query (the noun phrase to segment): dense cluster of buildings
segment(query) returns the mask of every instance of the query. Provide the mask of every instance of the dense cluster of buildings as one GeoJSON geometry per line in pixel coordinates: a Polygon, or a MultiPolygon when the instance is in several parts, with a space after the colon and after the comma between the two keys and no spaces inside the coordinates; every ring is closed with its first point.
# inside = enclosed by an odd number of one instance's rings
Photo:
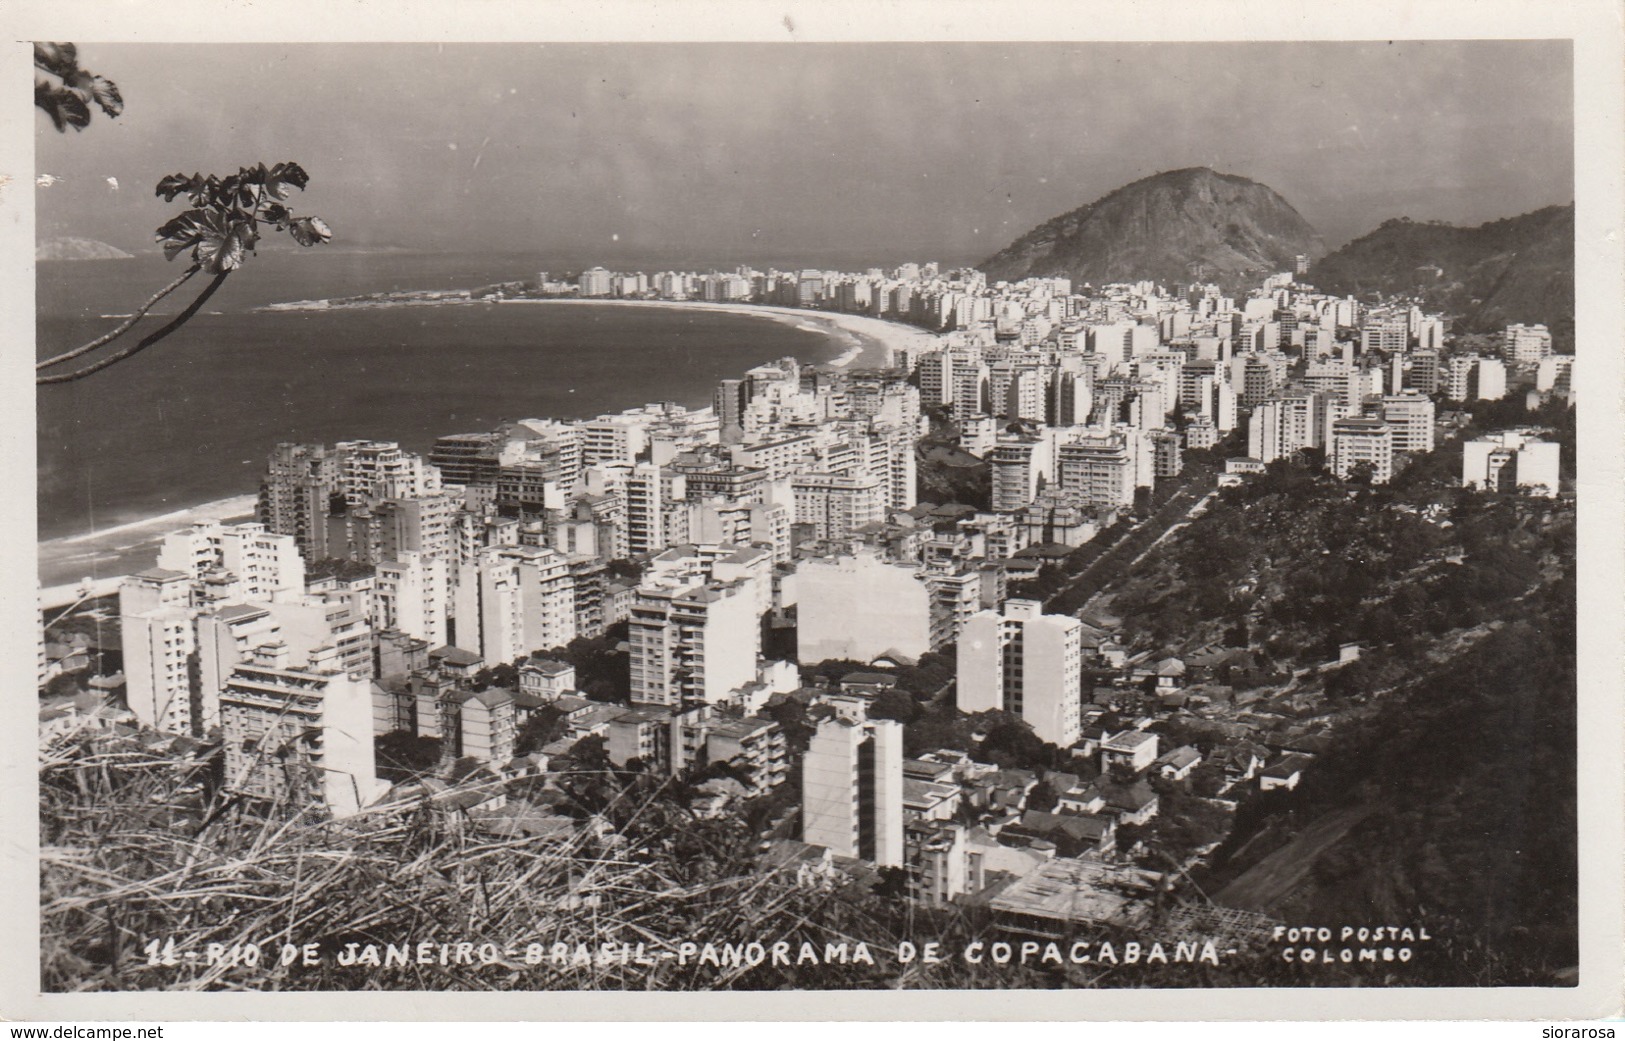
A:
{"type": "Polygon", "coordinates": [[[1064,538],[1087,538],[1089,510],[1126,505],[1156,477],[1179,473],[1181,448],[1211,448],[1245,422],[1248,458],[1264,463],[1307,449],[1322,452],[1327,467],[1346,479],[1359,467],[1383,484],[1408,455],[1433,450],[1435,397],[1465,405],[1506,397],[1510,377],[1533,375],[1534,391],[1573,398],[1573,355],[1555,354],[1549,329],[1541,325],[1508,325],[1499,351],[1454,351],[1445,345],[1446,321],[1413,305],[1375,306],[1317,293],[1283,273],[1244,300],[1227,297],[1215,286],[1192,286],[1184,296],[1167,296],[1148,283],[1104,287],[1099,293],[1075,294],[1065,278],[990,285],[979,271],[909,264],[887,273],[875,268],[861,274],[828,271],[628,274],[591,269],[573,283],[539,279],[540,288],[555,295],[737,302],[845,311],[905,321],[948,335],[941,348],[898,360],[914,371],[923,409],[948,408],[961,433],[962,448],[995,464],[994,508],[1002,513],[1031,508],[1033,524],[1048,525],[1059,516],[1064,538]]]}
{"type": "MultiPolygon", "coordinates": [[[[600,737],[610,762],[681,774],[703,764],[732,764],[694,809],[707,814],[776,789],[794,774],[784,731],[765,711],[788,696],[802,701],[815,732],[801,761],[800,843],[776,848],[815,876],[842,860],[908,868],[912,895],[932,904],[985,890],[989,876],[1025,877],[1056,857],[1110,858],[1120,825],[1144,825],[1159,812],[1150,778],[1185,779],[1203,760],[1194,747],[1161,748],[1148,716],[1110,716],[1090,700],[1085,666],[1114,666],[1163,695],[1180,690],[1184,664],[1131,662],[1109,636],[1009,592],[1045,558],[1084,544],[1185,466],[1185,451],[1232,452],[1229,480],[1290,455],[1316,452],[1337,475],[1387,482],[1408,457],[1434,450],[1437,397],[1466,402],[1506,395],[1508,370],[1531,376],[1539,393],[1572,393],[1572,357],[1554,355],[1544,328],[1509,327],[1501,357],[1450,354],[1439,317],[1323,296],[1281,274],[1244,300],[1203,285],[1171,297],[1147,282],[1078,293],[1063,279],[989,285],[979,273],[908,264],[894,273],[583,274],[571,285],[539,278],[547,293],[778,303],[906,319],[942,333],[925,348],[894,350],[888,369],[833,370],[782,359],[721,382],[709,408],[656,403],[582,420],[526,419],[440,438],[421,456],[384,440],[278,445],[268,458],[254,523],[201,523],[166,538],[154,567],[124,581],[119,604],[129,708],[145,727],[177,734],[221,733],[228,788],[264,805],[345,815],[380,799],[375,738],[400,733],[438,741],[445,770],[472,763],[486,779],[543,774],[587,737],[600,737]],[[901,723],[871,713],[892,682],[884,671],[808,686],[799,667],[841,658],[883,671],[951,647],[955,654],[954,702],[962,712],[1008,711],[1080,764],[1076,774],[1007,771],[951,750],[905,758],[901,723]],[[946,437],[991,469],[988,508],[917,502],[920,450],[946,437]],[[584,697],[561,648],[623,628],[629,681],[611,700],[584,697]],[[520,737],[539,717],[551,721],[550,740],[522,750],[520,737]],[[513,666],[513,683],[490,682],[493,667],[513,666]],[[1026,804],[1040,783],[1050,791],[1042,810],[1026,804]]],[[[1556,446],[1516,430],[1466,446],[1463,483],[1495,489],[1557,490],[1556,446]]],[[[1240,750],[1226,778],[1293,785],[1302,763],[1240,750]]]]}

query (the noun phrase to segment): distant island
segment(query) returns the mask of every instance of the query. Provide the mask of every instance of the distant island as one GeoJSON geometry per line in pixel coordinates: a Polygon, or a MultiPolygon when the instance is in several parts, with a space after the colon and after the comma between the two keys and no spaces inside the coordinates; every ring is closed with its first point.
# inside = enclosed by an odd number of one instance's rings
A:
{"type": "Polygon", "coordinates": [[[411,305],[434,305],[473,302],[476,298],[475,291],[465,290],[401,290],[380,292],[328,299],[290,301],[265,305],[254,310],[271,312],[329,310],[411,305]]]}
{"type": "Polygon", "coordinates": [[[134,255],[102,241],[76,237],[54,237],[40,240],[36,246],[36,261],[63,261],[131,259],[134,255]]]}

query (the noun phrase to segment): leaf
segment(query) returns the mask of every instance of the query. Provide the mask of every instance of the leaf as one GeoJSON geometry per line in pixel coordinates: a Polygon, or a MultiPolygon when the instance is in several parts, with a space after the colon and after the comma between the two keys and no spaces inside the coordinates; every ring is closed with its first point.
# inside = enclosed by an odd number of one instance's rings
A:
{"type": "Polygon", "coordinates": [[[228,224],[223,216],[210,211],[200,223],[202,234],[194,253],[195,259],[210,273],[224,273],[239,267],[253,232],[251,225],[244,223],[228,224]]]}
{"type": "Polygon", "coordinates": [[[302,246],[309,246],[323,243],[331,239],[332,235],[331,231],[324,221],[317,217],[295,219],[290,226],[290,231],[297,242],[302,246]]]}
{"type": "Polygon", "coordinates": [[[58,88],[51,92],[49,100],[51,107],[46,110],[52,113],[53,122],[60,126],[64,122],[80,130],[89,124],[90,117],[89,108],[85,101],[71,90],[58,88]]]}
{"type": "Polygon", "coordinates": [[[37,42],[33,45],[35,66],[64,78],[72,73],[77,68],[77,51],[74,43],[61,43],[37,42]]]}
{"type": "Polygon", "coordinates": [[[171,202],[178,194],[191,192],[196,189],[198,181],[196,174],[190,177],[181,173],[177,173],[163,178],[158,183],[155,194],[164,198],[166,202],[171,202]]]}
{"type": "Polygon", "coordinates": [[[281,204],[273,201],[268,201],[261,204],[259,215],[261,219],[273,224],[280,230],[284,230],[291,216],[287,208],[281,204]]]}
{"type": "Polygon", "coordinates": [[[116,118],[122,114],[124,103],[115,82],[98,75],[92,78],[92,93],[95,101],[109,118],[116,118]]]}
{"type": "Polygon", "coordinates": [[[156,240],[164,243],[165,256],[170,260],[189,247],[195,247],[193,258],[213,273],[231,270],[240,264],[245,244],[251,245],[252,240],[245,237],[239,229],[248,227],[249,235],[253,234],[251,225],[229,224],[221,212],[195,208],[182,213],[158,229],[155,236],[156,240]]]}
{"type": "Polygon", "coordinates": [[[209,192],[206,181],[201,174],[194,172],[188,182],[187,193],[193,206],[203,206],[208,200],[209,192]]]}
{"type": "Polygon", "coordinates": [[[290,195],[289,186],[303,190],[309,182],[308,174],[297,163],[285,162],[277,164],[270,169],[265,182],[267,193],[279,200],[287,200],[290,195]]]}
{"type": "Polygon", "coordinates": [[[202,210],[188,210],[174,217],[155,231],[155,241],[161,241],[167,238],[180,238],[188,235],[195,236],[200,234],[199,223],[207,214],[202,210]]]}
{"type": "Polygon", "coordinates": [[[179,253],[201,241],[205,229],[201,221],[209,215],[203,210],[190,210],[179,215],[162,225],[155,233],[155,241],[162,243],[167,260],[172,261],[179,253]]]}
{"type": "Polygon", "coordinates": [[[45,80],[36,80],[35,87],[35,105],[47,114],[51,118],[53,125],[58,132],[65,132],[66,124],[58,107],[54,101],[55,87],[45,80]]]}
{"type": "Polygon", "coordinates": [[[88,103],[93,99],[92,86],[95,78],[93,74],[85,70],[75,69],[63,77],[63,87],[72,91],[79,97],[88,103]]]}

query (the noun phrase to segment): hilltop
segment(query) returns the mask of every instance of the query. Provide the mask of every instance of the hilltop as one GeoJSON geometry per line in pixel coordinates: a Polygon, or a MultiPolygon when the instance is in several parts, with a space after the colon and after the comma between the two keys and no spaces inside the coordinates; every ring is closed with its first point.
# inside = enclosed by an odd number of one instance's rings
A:
{"type": "Polygon", "coordinates": [[[123,259],[133,258],[133,254],[101,241],[76,237],[54,237],[41,240],[36,244],[36,261],[61,261],[123,259]]]}
{"type": "Polygon", "coordinates": [[[1307,280],[1325,292],[1356,297],[1406,295],[1416,296],[1425,309],[1441,309],[1458,317],[1457,329],[1467,332],[1494,332],[1513,322],[1545,323],[1557,340],[1572,343],[1574,310],[1574,208],[1572,203],[1472,227],[1396,218],[1327,256],[1312,268],[1307,280]]]}
{"type": "Polygon", "coordinates": [[[1091,203],[1040,224],[979,265],[993,281],[1052,276],[1069,277],[1075,284],[1149,280],[1170,283],[1204,280],[1233,285],[1270,272],[1292,269],[1298,254],[1318,258],[1326,252],[1320,236],[1289,203],[1271,188],[1246,178],[1199,167],[1158,173],[1120,188],[1091,203]]]}

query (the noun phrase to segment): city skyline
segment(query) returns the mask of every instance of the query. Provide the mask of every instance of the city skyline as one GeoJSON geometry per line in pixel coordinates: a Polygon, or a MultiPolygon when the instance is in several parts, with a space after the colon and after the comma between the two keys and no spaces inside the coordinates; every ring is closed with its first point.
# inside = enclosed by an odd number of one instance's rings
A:
{"type": "Polygon", "coordinates": [[[1619,764],[1600,748],[1621,723],[1600,591],[1620,561],[1585,528],[1618,498],[1595,449],[1619,441],[1616,361],[1599,349],[1618,323],[1618,111],[1596,67],[1619,52],[1613,20],[1473,7],[1434,23],[1415,10],[1174,5],[1135,28],[1102,5],[748,8],[737,0],[586,9],[404,5],[385,26],[224,11],[176,0],[133,33],[67,15],[34,34],[38,74],[20,201],[36,368],[33,595],[18,631],[37,667],[37,779],[16,802],[24,833],[22,997],[69,1006],[84,992],[343,992],[373,1014],[368,992],[536,991],[637,1005],[679,991],[850,992],[948,1014],[1054,1017],[1034,994],[1074,991],[1061,1020],[1235,996],[1280,1015],[1306,994],[1357,1017],[1470,991],[1484,1014],[1616,1000],[1618,899],[1589,861],[1615,863],[1619,764]],[[75,61],[123,93],[74,130],[75,61]],[[221,293],[220,233],[261,250],[221,293]],[[198,276],[143,318],[138,301],[189,265],[198,276]]]}
{"type": "Polygon", "coordinates": [[[338,246],[565,253],[612,264],[674,252],[803,256],[828,251],[973,264],[1039,223],[1149,174],[1205,165],[1274,187],[1335,247],[1395,216],[1472,225],[1573,200],[1573,112],[1568,41],[1431,41],[1382,43],[1042,44],[80,44],[83,65],[118,82],[127,103],[122,116],[64,136],[38,124],[36,172],[54,179],[36,192],[39,235],[98,237],[124,249],[150,249],[150,232],[166,215],[147,187],[164,174],[291,158],[303,163],[322,187],[320,211],[338,233],[338,246]]]}

